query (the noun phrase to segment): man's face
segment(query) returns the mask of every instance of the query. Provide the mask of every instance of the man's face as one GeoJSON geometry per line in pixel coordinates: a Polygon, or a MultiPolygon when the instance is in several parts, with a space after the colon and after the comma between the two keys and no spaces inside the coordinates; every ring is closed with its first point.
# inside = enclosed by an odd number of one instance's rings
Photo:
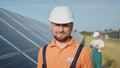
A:
{"type": "Polygon", "coordinates": [[[52,33],[55,39],[60,42],[64,42],[67,41],[70,36],[73,26],[73,23],[65,24],[59,24],[51,23],[52,33]]]}

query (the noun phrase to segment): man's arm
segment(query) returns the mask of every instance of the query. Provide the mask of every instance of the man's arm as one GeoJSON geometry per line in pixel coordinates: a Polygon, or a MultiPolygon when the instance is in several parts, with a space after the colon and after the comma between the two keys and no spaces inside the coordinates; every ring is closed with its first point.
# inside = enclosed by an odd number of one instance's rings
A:
{"type": "Polygon", "coordinates": [[[82,56],[81,60],[82,58],[81,63],[82,63],[81,68],[93,68],[92,59],[91,53],[89,49],[86,47],[84,47],[82,55],[82,56]]]}
{"type": "Polygon", "coordinates": [[[37,68],[42,68],[43,61],[42,60],[42,48],[40,48],[38,55],[38,61],[37,68]]]}

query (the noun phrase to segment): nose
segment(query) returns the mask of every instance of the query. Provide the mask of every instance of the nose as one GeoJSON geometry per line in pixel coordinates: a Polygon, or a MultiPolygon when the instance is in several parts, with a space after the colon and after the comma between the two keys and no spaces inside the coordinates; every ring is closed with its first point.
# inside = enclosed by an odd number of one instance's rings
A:
{"type": "Polygon", "coordinates": [[[62,26],[64,25],[60,25],[58,30],[61,32],[62,32],[64,27],[62,26]]]}

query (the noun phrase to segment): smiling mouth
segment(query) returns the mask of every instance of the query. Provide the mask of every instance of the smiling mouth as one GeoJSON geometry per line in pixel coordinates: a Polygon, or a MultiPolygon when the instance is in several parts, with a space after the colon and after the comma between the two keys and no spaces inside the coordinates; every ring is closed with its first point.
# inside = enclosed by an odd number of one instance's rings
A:
{"type": "Polygon", "coordinates": [[[63,31],[62,33],[58,33],[58,35],[64,35],[65,33],[63,31]]]}

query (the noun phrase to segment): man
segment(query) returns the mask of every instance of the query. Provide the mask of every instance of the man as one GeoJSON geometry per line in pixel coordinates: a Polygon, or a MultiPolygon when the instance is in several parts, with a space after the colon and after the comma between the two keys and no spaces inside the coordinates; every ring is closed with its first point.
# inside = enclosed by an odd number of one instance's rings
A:
{"type": "MultiPolygon", "coordinates": [[[[65,6],[58,6],[54,8],[51,13],[49,19],[51,22],[51,28],[54,39],[49,43],[46,49],[46,57],[45,55],[46,61],[46,67],[49,68],[70,68],[71,65],[75,55],[78,49],[79,45],[82,46],[79,42],[75,41],[73,37],[71,36],[71,32],[73,28],[74,23],[73,21],[72,14],[69,8],[65,6]]],[[[84,46],[78,58],[77,62],[75,66],[75,68],[92,68],[92,60],[90,51],[84,46]]],[[[39,52],[38,59],[38,64],[37,68],[42,68],[43,60],[43,48],[41,48],[39,52]]]]}
{"type": "Polygon", "coordinates": [[[100,33],[98,32],[94,32],[93,35],[93,39],[91,43],[90,42],[90,46],[92,49],[92,59],[94,68],[102,68],[102,54],[101,53],[104,48],[104,43],[100,37],[100,33]]]}

